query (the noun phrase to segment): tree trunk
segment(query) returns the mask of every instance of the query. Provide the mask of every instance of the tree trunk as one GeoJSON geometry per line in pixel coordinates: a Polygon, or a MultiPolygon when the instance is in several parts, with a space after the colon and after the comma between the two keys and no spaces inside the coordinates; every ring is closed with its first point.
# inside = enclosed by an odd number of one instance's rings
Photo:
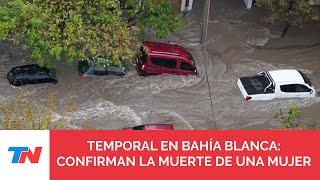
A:
{"type": "Polygon", "coordinates": [[[291,26],[291,23],[288,23],[284,29],[283,29],[281,37],[283,37],[281,38],[285,37],[286,33],[287,35],[288,30],[291,26]]]}
{"type": "MultiPolygon", "coordinates": [[[[291,19],[290,17],[290,19],[287,23],[286,26],[282,32],[281,38],[282,36],[282,38],[285,37],[286,33],[287,35],[288,30],[291,26],[291,21],[292,23],[291,19]]],[[[293,0],[290,0],[289,2],[289,6],[288,10],[291,11],[292,11],[293,7],[293,0]]]]}

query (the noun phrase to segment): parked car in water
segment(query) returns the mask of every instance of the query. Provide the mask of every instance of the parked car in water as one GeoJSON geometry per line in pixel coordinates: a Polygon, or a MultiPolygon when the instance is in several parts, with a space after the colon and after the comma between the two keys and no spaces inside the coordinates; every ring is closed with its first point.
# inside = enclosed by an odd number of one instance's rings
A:
{"type": "Polygon", "coordinates": [[[7,76],[9,83],[15,86],[19,86],[29,84],[49,83],[54,83],[55,85],[58,81],[56,77],[55,73],[53,69],[49,69],[44,67],[40,67],[40,66],[35,64],[31,64],[29,65],[25,65],[12,68],[8,73],[7,76]]]}
{"type": "Polygon", "coordinates": [[[122,129],[125,130],[174,130],[173,125],[171,124],[144,124],[146,125],[141,125],[129,128],[122,129]]]}
{"type": "Polygon", "coordinates": [[[102,66],[98,67],[90,65],[87,60],[86,62],[85,60],[83,61],[79,61],[78,64],[78,70],[79,74],[81,77],[94,76],[101,76],[108,75],[123,76],[127,74],[127,73],[123,71],[116,67],[110,66],[102,66]]]}
{"type": "Polygon", "coordinates": [[[186,75],[196,75],[197,71],[195,63],[191,54],[184,48],[180,46],[174,44],[170,44],[151,42],[145,41],[142,46],[140,50],[139,55],[136,59],[137,69],[139,75],[157,75],[165,73],[171,74],[186,75]]]}
{"type": "Polygon", "coordinates": [[[305,74],[300,71],[296,70],[289,69],[287,70],[278,70],[263,72],[261,72],[254,76],[250,77],[243,77],[239,78],[237,83],[240,90],[243,96],[246,101],[271,100],[277,98],[308,98],[315,97],[315,90],[311,83],[309,79],[305,74]]]}

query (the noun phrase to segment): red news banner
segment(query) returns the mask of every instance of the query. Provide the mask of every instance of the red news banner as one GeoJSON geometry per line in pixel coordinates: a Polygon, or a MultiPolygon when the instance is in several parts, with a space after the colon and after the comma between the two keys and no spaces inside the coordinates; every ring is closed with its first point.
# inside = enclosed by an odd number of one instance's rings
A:
{"type": "Polygon", "coordinates": [[[320,143],[320,131],[50,131],[50,180],[71,179],[143,179],[185,179],[211,179],[215,178],[222,179],[278,179],[282,178],[289,179],[320,179],[320,155],[319,151],[320,143]]]}

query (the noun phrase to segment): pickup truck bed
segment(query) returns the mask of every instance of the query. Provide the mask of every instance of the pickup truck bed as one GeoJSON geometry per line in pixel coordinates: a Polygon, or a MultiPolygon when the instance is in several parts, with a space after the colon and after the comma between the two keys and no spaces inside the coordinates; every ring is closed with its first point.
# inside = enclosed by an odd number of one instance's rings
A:
{"type": "Polygon", "coordinates": [[[255,75],[257,76],[247,77],[241,77],[240,80],[242,84],[248,95],[259,94],[264,94],[264,90],[270,83],[269,79],[266,77],[262,75],[255,75]]]}

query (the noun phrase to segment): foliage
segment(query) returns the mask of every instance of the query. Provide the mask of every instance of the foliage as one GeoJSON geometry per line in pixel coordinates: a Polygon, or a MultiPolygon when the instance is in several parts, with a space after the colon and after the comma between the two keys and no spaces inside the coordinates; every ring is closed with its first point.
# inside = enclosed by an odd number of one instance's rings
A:
{"type": "Polygon", "coordinates": [[[161,0],[146,0],[142,1],[138,0],[98,0],[94,1],[82,0],[11,0],[9,1],[4,1],[0,7],[0,40],[13,39],[16,44],[22,44],[24,48],[31,51],[31,58],[37,63],[42,66],[52,66],[55,61],[65,61],[70,64],[77,58],[81,59],[94,58],[99,56],[110,58],[115,66],[121,66],[124,60],[128,59],[134,56],[136,48],[140,46],[139,34],[155,29],[158,36],[163,37],[177,30],[181,25],[181,19],[173,13],[171,7],[166,3],[161,0]],[[133,21],[137,22],[138,28],[129,26],[133,21]],[[125,19],[124,12],[130,15],[125,19]]]}
{"type": "MultiPolygon", "coordinates": [[[[136,17],[137,25],[143,35],[145,33],[151,31],[149,30],[154,30],[156,35],[161,38],[165,37],[169,35],[173,32],[177,32],[182,29],[183,25],[180,15],[176,15],[173,11],[171,5],[166,2],[162,0],[145,0],[140,3],[137,2],[137,0],[126,0],[127,7],[131,7],[131,11],[129,11],[129,17],[136,17]]],[[[130,18],[133,19],[135,18],[130,18]]]]}
{"type": "Polygon", "coordinates": [[[296,105],[291,105],[288,112],[286,113],[285,114],[281,108],[274,116],[275,119],[280,121],[286,129],[313,129],[314,127],[314,125],[310,125],[302,123],[300,119],[300,113],[296,105]]]}
{"type": "Polygon", "coordinates": [[[90,65],[91,66],[98,67],[113,66],[117,67],[122,70],[125,70],[123,66],[121,65],[123,64],[116,64],[111,60],[113,59],[102,57],[98,56],[100,57],[97,57],[93,59],[90,59],[88,58],[84,60],[87,61],[90,65]]]}
{"type": "Polygon", "coordinates": [[[24,130],[35,130],[56,129],[63,129],[67,128],[65,118],[68,114],[74,110],[74,105],[70,104],[65,108],[65,112],[63,114],[53,126],[52,121],[54,117],[54,114],[56,110],[56,94],[51,92],[48,96],[47,100],[43,106],[38,106],[36,103],[26,96],[20,95],[13,99],[11,103],[4,105],[0,105],[0,129],[15,130],[15,129],[19,130],[23,129],[24,130]]]}
{"type": "Polygon", "coordinates": [[[259,6],[264,6],[271,7],[271,11],[266,18],[266,21],[273,24],[277,24],[284,25],[285,27],[282,36],[286,36],[285,35],[288,29],[291,25],[295,26],[302,27],[305,23],[313,21],[319,22],[320,20],[319,8],[315,6],[316,7],[313,7],[309,5],[307,0],[278,0],[274,1],[266,0],[257,0],[256,3],[259,6]]]}

